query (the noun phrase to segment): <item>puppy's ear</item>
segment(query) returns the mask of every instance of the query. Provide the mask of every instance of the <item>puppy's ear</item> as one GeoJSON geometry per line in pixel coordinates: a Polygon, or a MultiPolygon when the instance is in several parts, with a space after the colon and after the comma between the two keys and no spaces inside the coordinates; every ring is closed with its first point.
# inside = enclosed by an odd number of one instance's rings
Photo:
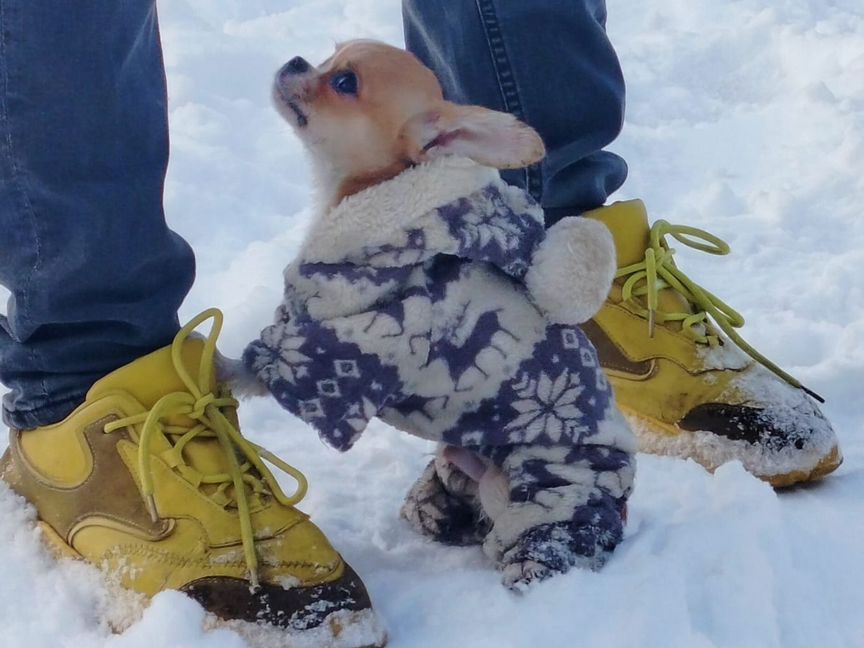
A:
{"type": "Polygon", "coordinates": [[[400,137],[404,144],[406,157],[417,163],[428,161],[449,155],[467,157],[480,164],[501,169],[521,168],[541,160],[545,155],[545,147],[537,132],[510,114],[491,110],[477,106],[462,106],[444,101],[437,107],[414,116],[403,126],[400,137]]]}

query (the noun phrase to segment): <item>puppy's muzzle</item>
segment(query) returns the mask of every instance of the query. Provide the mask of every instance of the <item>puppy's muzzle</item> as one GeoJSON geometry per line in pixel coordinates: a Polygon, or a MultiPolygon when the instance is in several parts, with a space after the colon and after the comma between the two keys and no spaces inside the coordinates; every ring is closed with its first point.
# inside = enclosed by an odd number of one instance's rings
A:
{"type": "Polygon", "coordinates": [[[301,77],[313,69],[303,57],[296,56],[287,62],[277,72],[274,85],[275,95],[278,101],[291,110],[296,119],[298,127],[303,128],[308,124],[308,117],[298,104],[298,90],[303,84],[301,77]]]}

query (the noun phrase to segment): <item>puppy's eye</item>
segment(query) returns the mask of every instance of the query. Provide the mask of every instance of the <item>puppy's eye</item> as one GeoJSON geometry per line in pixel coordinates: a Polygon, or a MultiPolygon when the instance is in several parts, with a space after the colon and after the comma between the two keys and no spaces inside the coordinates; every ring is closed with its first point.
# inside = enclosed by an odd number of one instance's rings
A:
{"type": "Polygon", "coordinates": [[[357,96],[358,90],[358,80],[356,74],[350,71],[346,71],[337,74],[331,78],[331,85],[334,90],[341,94],[357,96]]]}

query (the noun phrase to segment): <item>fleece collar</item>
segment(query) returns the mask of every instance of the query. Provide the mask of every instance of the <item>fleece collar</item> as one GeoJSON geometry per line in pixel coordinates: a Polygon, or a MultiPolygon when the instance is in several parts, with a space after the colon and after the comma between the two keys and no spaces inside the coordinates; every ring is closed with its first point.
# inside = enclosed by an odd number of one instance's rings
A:
{"type": "Polygon", "coordinates": [[[305,262],[335,263],[343,260],[362,248],[377,247],[391,242],[397,234],[431,211],[477,191],[491,183],[500,181],[498,171],[478,164],[465,158],[446,157],[407,169],[396,177],[345,198],[318,218],[313,224],[300,251],[300,258],[305,262]]]}

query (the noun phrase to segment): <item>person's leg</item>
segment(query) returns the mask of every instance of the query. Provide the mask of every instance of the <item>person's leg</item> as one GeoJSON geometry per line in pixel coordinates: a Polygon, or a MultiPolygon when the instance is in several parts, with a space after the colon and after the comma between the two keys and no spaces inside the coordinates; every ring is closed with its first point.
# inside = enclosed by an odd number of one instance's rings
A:
{"type": "Polygon", "coordinates": [[[176,312],[195,275],[190,246],[165,226],[161,200],[167,160],[166,91],[154,0],[92,0],[82,3],[65,0],[0,0],[0,282],[12,291],[6,317],[0,320],[0,379],[13,390],[4,403],[4,417],[10,425],[9,446],[0,458],[0,480],[34,506],[43,538],[62,555],[78,554],[133,591],[148,597],[168,588],[183,591],[218,617],[312,632],[324,644],[337,624],[350,645],[380,646],[384,639],[362,582],[309,519],[294,508],[307,488],[301,473],[289,468],[299,485],[294,495],[284,495],[264,465],[258,447],[244,441],[237,425],[236,401],[215,389],[215,346],[223,315],[213,308],[180,329],[176,312]],[[191,336],[192,328],[210,322],[209,342],[191,336]],[[258,555],[267,555],[266,569],[258,569],[258,555]]]}
{"type": "Polygon", "coordinates": [[[0,317],[0,380],[12,390],[4,399],[3,417],[10,426],[25,429],[60,421],[83,400],[87,389],[99,378],[149,352],[170,343],[178,328],[176,312],[194,278],[194,260],[190,247],[166,226],[161,204],[168,152],[165,81],[154,0],[101,1],[82,3],[0,0],[0,282],[12,292],[5,317],[0,317]]]}
{"type": "Polygon", "coordinates": [[[615,139],[622,127],[624,106],[624,85],[620,66],[605,32],[606,9],[604,0],[403,0],[403,15],[407,48],[436,73],[442,83],[446,97],[458,103],[476,104],[512,113],[539,131],[546,144],[548,155],[540,165],[503,174],[508,181],[528,189],[542,204],[553,222],[559,215],[578,213],[601,206],[609,195],[623,184],[628,169],[622,158],[601,149],[615,139]]]}

